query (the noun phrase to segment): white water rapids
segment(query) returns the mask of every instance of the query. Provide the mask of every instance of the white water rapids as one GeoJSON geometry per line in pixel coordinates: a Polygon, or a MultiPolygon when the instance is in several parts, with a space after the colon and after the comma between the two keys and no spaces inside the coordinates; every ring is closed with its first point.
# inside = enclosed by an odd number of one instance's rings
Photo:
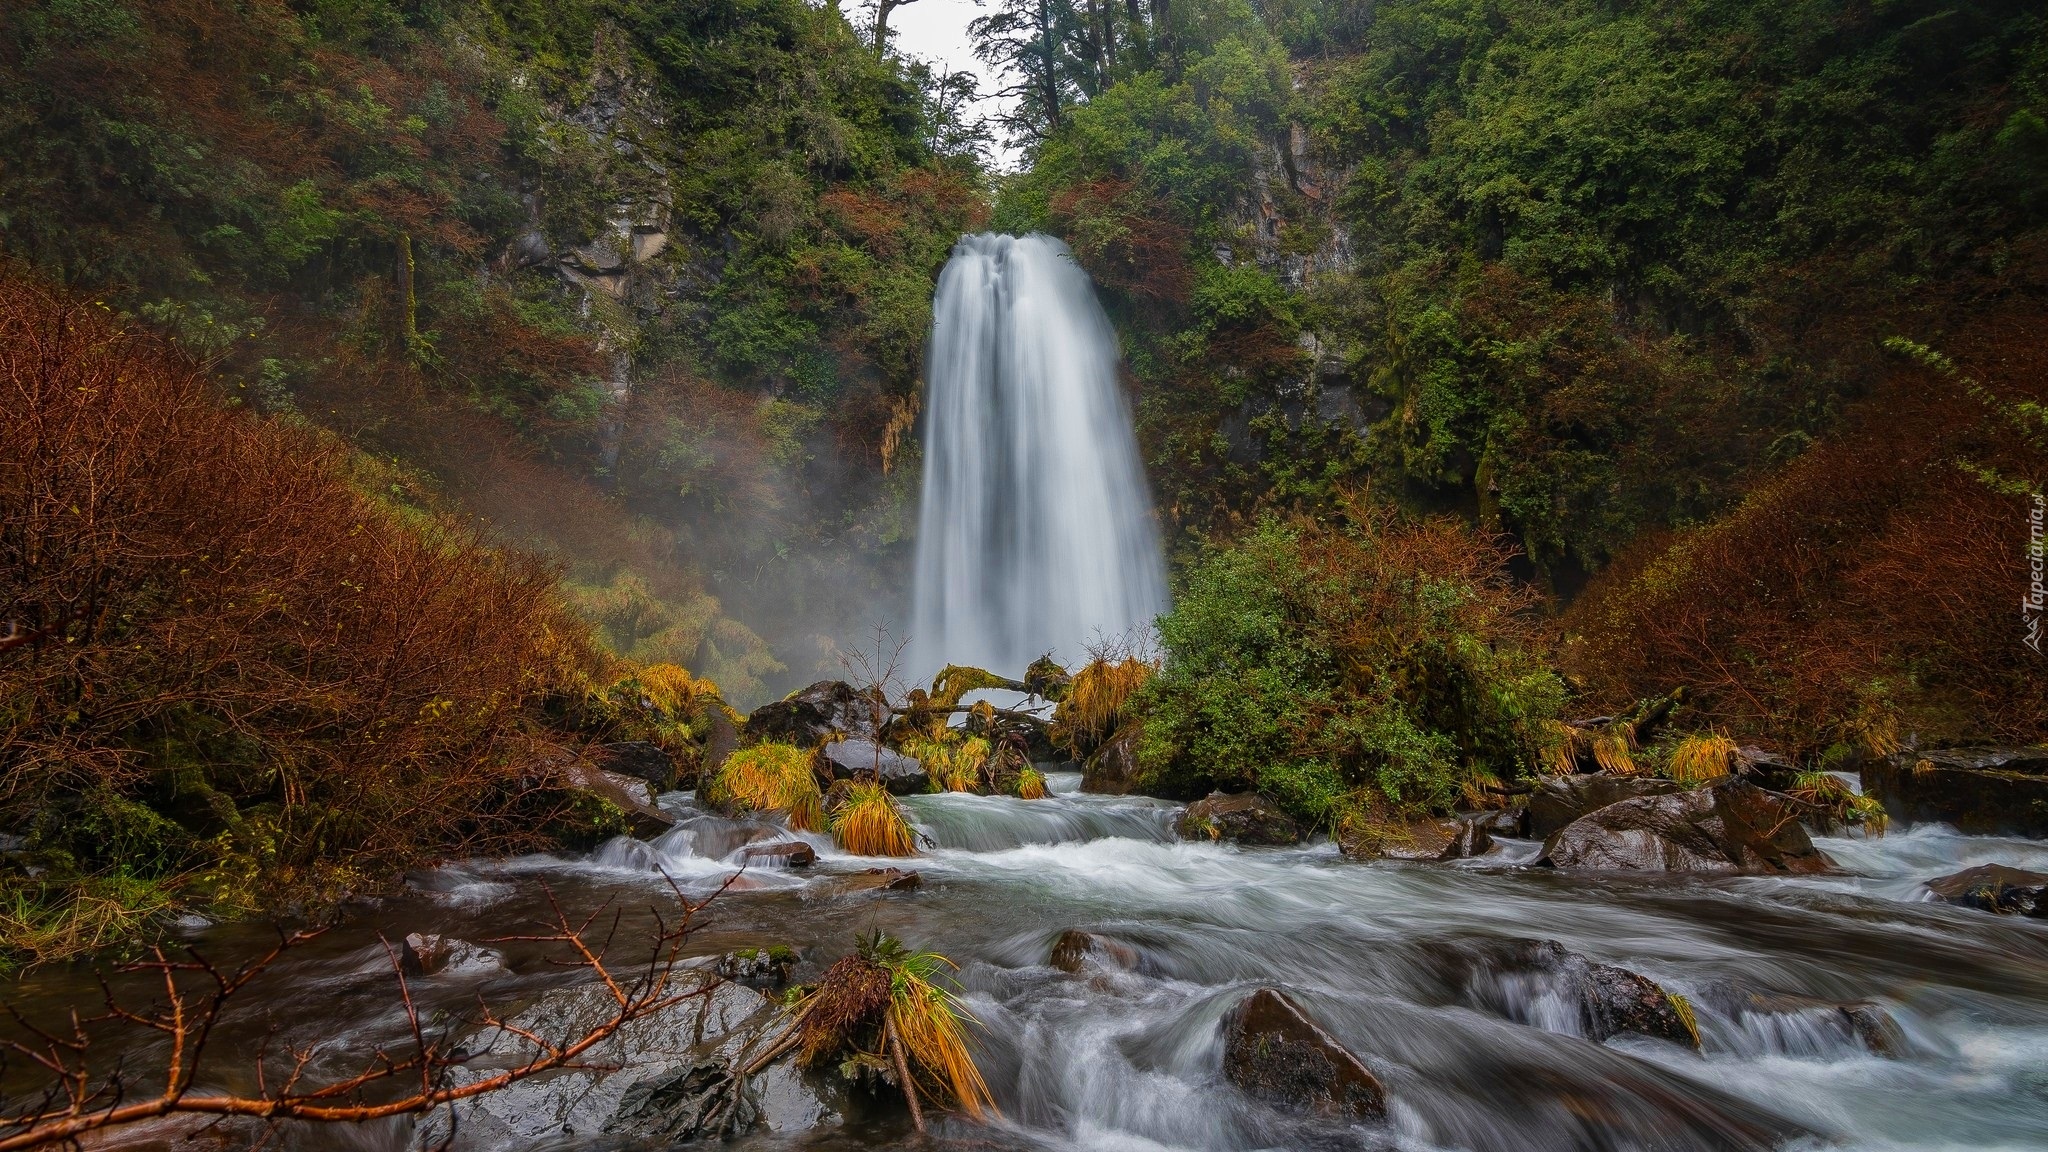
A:
{"type": "MultiPolygon", "coordinates": [[[[1174,805],[1146,798],[1077,795],[1078,774],[1062,773],[1045,801],[953,794],[904,797],[909,816],[933,845],[910,861],[853,857],[809,833],[819,861],[807,869],[742,868],[748,843],[789,837],[777,820],[716,817],[682,792],[661,798],[679,825],[653,842],[617,840],[588,856],[460,865],[415,876],[410,892],[284,958],[222,1049],[327,1045],[317,1075],[354,1071],[374,1046],[401,1046],[408,1026],[393,994],[384,939],[431,931],[489,945],[505,955],[414,983],[412,996],[435,1020],[474,1015],[478,998],[514,1005],[577,981],[544,951],[489,942],[551,917],[539,881],[572,917],[624,915],[618,938],[632,941],[672,899],[664,873],[697,898],[734,879],[689,944],[693,956],[786,942],[804,956],[795,980],[812,981],[874,928],[958,962],[978,1056],[1004,1117],[991,1128],[946,1119],[931,1140],[914,1137],[900,1105],[855,1107],[842,1126],[701,1144],[747,1152],[970,1149],[1009,1152],[1243,1152],[1271,1149],[1665,1152],[1888,1152],[2042,1148],[2048,1128],[2048,924],[1922,902],[1920,882],[1985,860],[2048,869],[2048,845],[1916,828],[1876,839],[1820,838],[1841,872],[1801,878],[1563,874],[1516,863],[1531,845],[1452,865],[1346,861],[1329,845],[1255,849],[1173,839],[1174,805]],[[1235,1091],[1221,1076],[1221,1018],[1258,986],[1284,988],[1387,1084],[1390,1116],[1356,1128],[1315,1125],[1235,1091]],[[1558,982],[1493,962],[1505,943],[1536,938],[1644,974],[1693,1001],[1704,1050],[1641,1038],[1588,1039],[1558,982]],[[1902,1034],[1894,1059],[1866,1052],[1831,1009],[1795,997],[1875,1003],[1902,1034]],[[1048,963],[1053,941],[1070,928],[1119,941],[1136,962],[1065,973],[1048,963]],[[849,891],[844,882],[878,864],[918,869],[924,882],[912,892],[849,891]],[[1742,991],[1788,997],[1784,1009],[1744,1010],[1742,991]]],[[[420,1152],[406,1122],[383,1127],[318,1126],[291,1135],[299,1152],[420,1152]]],[[[45,1016],[99,995],[85,969],[54,965],[26,976],[15,995],[45,1016]]],[[[543,1142],[496,1143],[474,1130],[457,1147],[478,1152],[643,1152],[673,1146],[565,1132],[543,1142]]],[[[275,944],[261,925],[221,925],[192,938],[210,957],[249,954],[275,944]]]]}
{"type": "Polygon", "coordinates": [[[1050,237],[983,234],[961,238],[938,283],[927,367],[927,428],[910,643],[913,677],[928,677],[948,662],[977,665],[1014,676],[1047,651],[1072,666],[1097,642],[1142,640],[1166,604],[1163,558],[1127,409],[1118,384],[1116,339],[1086,276],[1063,243],[1050,237]]]}

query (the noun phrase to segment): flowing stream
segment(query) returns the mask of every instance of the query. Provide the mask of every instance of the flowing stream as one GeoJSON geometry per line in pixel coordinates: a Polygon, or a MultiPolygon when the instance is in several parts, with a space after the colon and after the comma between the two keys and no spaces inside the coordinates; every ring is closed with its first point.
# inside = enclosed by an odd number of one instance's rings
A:
{"type": "MultiPolygon", "coordinates": [[[[1212,1150],[1282,1148],[1545,1149],[2016,1149],[2048,1146],[2048,926],[1918,901],[1919,881],[1982,861],[2048,868],[2048,844],[1971,838],[1925,827],[1876,839],[1820,839],[1841,873],[1801,879],[1565,875],[1516,864],[1529,846],[1458,864],[1353,863],[1329,848],[1246,849],[1173,839],[1174,806],[1146,799],[1075,795],[1078,777],[1063,773],[1045,801],[950,794],[907,798],[913,818],[937,846],[911,862],[850,858],[818,836],[819,863],[808,870],[748,870],[719,901],[693,953],[786,941],[804,952],[797,979],[812,978],[874,927],[958,961],[985,1068],[1005,1117],[993,1130],[947,1121],[940,1146],[1052,1149],[1212,1150]],[[1221,1079],[1219,1021],[1235,1000],[1261,984],[1285,988],[1373,1069],[1389,1088],[1389,1119],[1357,1129],[1318,1128],[1241,1096],[1221,1079]],[[1556,983],[1498,962],[1512,940],[1543,939],[1650,976],[1693,1000],[1704,1052],[1646,1039],[1586,1040],[1556,983]],[[1896,1057],[1871,1055],[1830,1009],[1798,998],[1877,1003],[1898,1024],[1896,1057]],[[1068,974],[1048,965],[1050,945],[1072,927],[1121,942],[1130,962],[1068,974]],[[846,892],[845,875],[885,862],[918,868],[924,883],[909,892],[846,892]],[[1743,1009],[1743,993],[1771,994],[1771,1010],[1743,1009]]],[[[662,874],[701,894],[733,876],[744,844],[788,835],[772,822],[715,818],[673,793],[679,827],[650,844],[619,840],[589,856],[452,867],[415,877],[409,893],[296,952],[251,992],[282,1043],[339,1038],[357,1051],[404,1036],[376,932],[433,931],[479,940],[523,930],[542,910],[541,883],[574,914],[611,902],[626,913],[623,940],[669,895],[662,874]]],[[[501,956],[458,965],[417,988],[426,1009],[460,1013],[481,994],[499,1004],[570,979],[530,950],[500,945],[501,956]]],[[[901,1113],[884,1111],[799,1137],[747,1136],[744,1149],[917,1146],[901,1113]]],[[[308,1149],[404,1148],[408,1130],[393,1126],[312,1130],[295,1141],[308,1149]]],[[[21,984],[32,1010],[96,999],[84,973],[50,969],[21,984]]],[[[197,931],[194,942],[221,957],[260,945],[263,930],[233,926],[197,931]]],[[[614,1148],[593,1137],[562,1137],[559,1148],[614,1148]]]]}
{"type": "Polygon", "coordinates": [[[1050,237],[985,234],[961,238],[938,282],[927,368],[928,414],[911,635],[913,679],[925,679],[951,660],[1016,674],[1047,650],[1073,666],[1094,642],[1141,639],[1166,605],[1163,559],[1127,410],[1118,385],[1116,337],[1094,296],[1091,284],[1064,244],[1050,237]]]}

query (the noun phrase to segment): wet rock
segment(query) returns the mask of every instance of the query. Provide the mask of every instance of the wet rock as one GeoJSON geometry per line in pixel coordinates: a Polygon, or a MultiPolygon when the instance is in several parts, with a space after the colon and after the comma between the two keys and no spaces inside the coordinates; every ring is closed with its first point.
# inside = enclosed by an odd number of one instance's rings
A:
{"type": "Polygon", "coordinates": [[[1491,835],[1486,829],[1489,816],[1469,816],[1460,818],[1428,818],[1373,829],[1366,832],[1346,832],[1338,837],[1339,849],[1349,856],[1362,859],[1385,858],[1416,861],[1444,861],[1485,855],[1493,846],[1491,835]]]}
{"type": "MultiPolygon", "coordinates": [[[[679,981],[707,981],[708,992],[626,1025],[585,1054],[578,1067],[528,1079],[457,1104],[452,1146],[458,1149],[526,1149],[572,1137],[671,1143],[702,1137],[707,1113],[729,1083],[727,1068],[741,1050],[780,1019],[781,1007],[761,992],[699,972],[677,972],[679,981]]],[[[837,1120],[832,1102],[785,1058],[750,1079],[733,1114],[736,1127],[791,1135],[837,1120]]],[[[549,992],[508,1021],[515,1027],[553,1042],[584,1035],[611,1016],[615,1001],[598,985],[549,992]]],[[[535,1058],[536,1046],[507,1029],[486,1028],[471,1036],[470,1059],[448,1074],[455,1085],[481,1079],[535,1058]]],[[[416,1129],[415,1147],[434,1149],[450,1138],[448,1115],[432,1114],[416,1129]]]]}
{"type": "Polygon", "coordinates": [[[826,890],[835,896],[878,891],[906,891],[918,888],[921,884],[921,876],[918,872],[889,867],[881,867],[832,878],[826,890]]]}
{"type": "Polygon", "coordinates": [[[1641,797],[1678,793],[1683,788],[1674,781],[1653,777],[1637,777],[1592,774],[1559,776],[1543,781],[1530,795],[1527,807],[1527,837],[1534,839],[1546,839],[1579,818],[1612,804],[1641,797]]]}
{"type": "Polygon", "coordinates": [[[447,971],[456,971],[500,966],[502,959],[499,953],[458,938],[436,934],[409,933],[401,941],[398,949],[401,970],[408,979],[426,978],[447,971]]]}
{"type": "Polygon", "coordinates": [[[1225,840],[1247,845],[1290,845],[1300,842],[1303,836],[1300,826],[1272,800],[1257,793],[1226,794],[1218,792],[1188,806],[1177,823],[1178,836],[1191,840],[1225,840]]]}
{"type": "Polygon", "coordinates": [[[810,748],[838,734],[872,733],[880,719],[886,718],[886,709],[878,715],[876,702],[843,681],[821,681],[778,701],[756,708],[747,718],[741,730],[749,741],[777,741],[810,748]]]}
{"type": "Polygon", "coordinates": [[[1688,1024],[1678,1002],[1656,982],[1619,966],[1588,963],[1584,972],[1590,990],[1585,1002],[1589,1010],[1589,1035],[1599,1040],[1623,1033],[1643,1035],[1697,1049],[1700,1045],[1693,1026],[1688,1024]]]}
{"type": "Polygon", "coordinates": [[[1495,837],[1522,838],[1526,837],[1527,811],[1524,806],[1507,809],[1474,813],[1467,817],[1478,831],[1485,833],[1490,841],[1495,837]]]}
{"type": "Polygon", "coordinates": [[[2017,869],[1998,864],[1986,864],[1927,882],[1925,886],[1935,900],[1994,913],[2048,919],[2048,874],[2017,869]]]}
{"type": "Polygon", "coordinates": [[[815,850],[810,844],[800,841],[786,840],[769,843],[750,845],[743,850],[742,856],[745,863],[752,867],[785,868],[807,867],[815,863],[817,858],[815,850]]]}
{"type": "Polygon", "coordinates": [[[1067,930],[1055,941],[1048,959],[1050,966],[1068,973],[1080,973],[1091,967],[1136,971],[1140,965],[1140,955],[1136,949],[1120,941],[1101,935],[1080,930],[1067,930]]]}
{"type": "Polygon", "coordinates": [[[674,789],[677,772],[675,761],[665,750],[651,743],[639,741],[624,741],[597,746],[587,753],[588,759],[603,771],[639,779],[648,783],[656,794],[674,789]]]}
{"type": "Polygon", "coordinates": [[[1262,987],[1237,1005],[1224,1020],[1223,1074],[1235,1086],[1266,1103],[1310,1111],[1323,1116],[1348,1120],[1377,1118],[1386,1115],[1385,1091],[1379,1080],[1359,1060],[1305,1014],[1293,1000],[1277,990],[1262,987]]]}
{"type": "Polygon", "coordinates": [[[889,792],[899,795],[920,794],[930,790],[930,777],[918,760],[864,738],[852,737],[825,745],[821,754],[824,768],[834,780],[849,780],[876,774],[889,792]]]}
{"type": "Polygon", "coordinates": [[[1832,862],[1814,846],[1799,819],[1799,806],[1788,798],[1733,778],[1714,785],[1669,795],[1649,795],[1601,807],[1548,837],[1538,863],[1552,867],[1622,870],[1807,874],[1828,870],[1832,862]]]}
{"type": "Polygon", "coordinates": [[[723,707],[715,705],[706,710],[707,736],[698,769],[698,786],[715,775],[730,755],[740,747],[740,729],[723,707]]]}
{"type": "Polygon", "coordinates": [[[756,987],[780,987],[787,984],[790,974],[800,957],[794,949],[781,945],[725,952],[716,962],[715,971],[724,978],[756,987]]]}
{"type": "Polygon", "coordinates": [[[632,835],[640,839],[651,839],[669,830],[674,825],[674,818],[654,805],[652,789],[644,780],[603,770],[585,761],[568,761],[558,767],[566,786],[598,797],[618,807],[625,815],[632,835]]]}
{"type": "Polygon", "coordinates": [[[1574,1032],[1598,1043],[1625,1032],[1668,1041],[1697,1049],[1698,1037],[1676,1001],[1654,981],[1622,967],[1597,963],[1550,940],[1514,940],[1493,943],[1459,959],[1467,968],[1465,996],[1474,1005],[1515,1021],[1558,1031],[1574,1032]],[[1553,1005],[1563,1005],[1567,1016],[1559,1020],[1553,1005]]]}
{"type": "Polygon", "coordinates": [[[1902,753],[1863,764],[1861,771],[1863,792],[1880,800],[1894,824],[1940,822],[1969,834],[2048,837],[2048,747],[1977,747],[1902,753]]]}
{"type": "Polygon", "coordinates": [[[1737,747],[1734,759],[1734,772],[1750,782],[1767,789],[1782,792],[1794,787],[1798,768],[1791,760],[1773,751],[1753,746],[1737,747]]]}
{"type": "Polygon", "coordinates": [[[1137,745],[1141,735],[1141,725],[1126,721],[1110,739],[1094,750],[1084,763],[1081,790],[1090,793],[1114,795],[1126,795],[1133,791],[1138,781],[1137,745]]]}

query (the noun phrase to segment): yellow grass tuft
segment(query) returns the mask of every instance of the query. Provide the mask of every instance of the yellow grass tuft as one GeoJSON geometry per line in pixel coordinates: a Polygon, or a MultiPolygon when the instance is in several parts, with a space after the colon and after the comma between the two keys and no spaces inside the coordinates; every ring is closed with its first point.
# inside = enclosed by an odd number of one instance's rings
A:
{"type": "Polygon", "coordinates": [[[1154,665],[1132,654],[1117,660],[1097,658],[1082,668],[1074,677],[1065,697],[1056,709],[1055,722],[1064,733],[1070,748],[1078,755],[1092,750],[1110,738],[1124,718],[1127,705],[1131,698],[1156,671],[1154,665]]]}
{"type": "Polygon", "coordinates": [[[719,696],[717,686],[707,679],[696,677],[680,666],[670,663],[658,663],[639,668],[631,677],[640,683],[643,694],[652,705],[671,716],[685,716],[694,714],[702,703],[717,700],[719,696]]]}
{"type": "Polygon", "coordinates": [[[949,729],[946,736],[937,739],[915,738],[903,742],[902,750],[920,761],[930,780],[933,791],[979,792],[984,768],[991,753],[990,743],[983,737],[964,737],[956,730],[949,729]]]}
{"type": "Polygon", "coordinates": [[[1017,794],[1019,798],[1027,800],[1045,799],[1049,794],[1044,777],[1034,767],[1026,766],[1019,770],[1017,785],[1017,794]]]}
{"type": "Polygon", "coordinates": [[[1680,994],[1666,990],[1665,994],[1668,1002],[1691,1037],[1694,1048],[1698,1049],[1703,1045],[1694,1009],[1689,999],[1680,994]]]}
{"type": "Polygon", "coordinates": [[[1734,740],[1713,731],[1688,735],[1674,748],[1667,763],[1666,772],[1671,779],[1686,784],[1696,784],[1728,774],[1736,747],[1734,740]]]}
{"type": "Polygon", "coordinates": [[[1858,793],[1833,774],[1822,769],[1797,773],[1788,795],[1845,823],[1861,825],[1869,835],[1882,836],[1888,827],[1888,813],[1877,798],[1858,793]]]}
{"type": "Polygon", "coordinates": [[[1557,720],[1546,720],[1541,723],[1540,738],[1542,742],[1541,767],[1548,775],[1569,775],[1576,771],[1579,755],[1587,749],[1589,738],[1583,731],[1557,720]]]}
{"type": "Polygon", "coordinates": [[[1634,745],[1632,728],[1625,723],[1610,723],[1592,736],[1592,749],[1595,760],[1601,769],[1615,775],[1635,775],[1638,769],[1633,757],[1634,745]]]}
{"type": "Polygon", "coordinates": [[[707,803],[759,811],[778,811],[786,813],[790,828],[814,832],[823,828],[822,794],[811,766],[811,753],[786,744],[765,743],[731,753],[704,793],[707,803]]]}
{"type": "Polygon", "coordinates": [[[888,1018],[906,1050],[907,1060],[924,1093],[940,1100],[949,1100],[975,1121],[995,1112],[993,1098],[971,1054],[963,1022],[974,1022],[952,993],[937,983],[953,965],[944,957],[932,952],[909,952],[894,940],[879,934],[864,949],[892,974],[888,1018]]]}
{"type": "Polygon", "coordinates": [[[856,782],[847,788],[844,800],[831,815],[831,830],[842,848],[858,856],[908,856],[916,854],[915,835],[896,800],[880,783],[856,782]]]}

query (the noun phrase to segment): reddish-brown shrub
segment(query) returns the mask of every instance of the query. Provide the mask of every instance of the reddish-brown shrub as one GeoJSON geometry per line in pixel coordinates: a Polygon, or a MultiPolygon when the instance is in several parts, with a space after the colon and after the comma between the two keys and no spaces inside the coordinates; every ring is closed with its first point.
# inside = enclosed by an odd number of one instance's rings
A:
{"type": "Polygon", "coordinates": [[[1060,233],[1070,238],[1076,256],[1100,286],[1139,300],[1172,305],[1186,304],[1194,280],[1185,257],[1190,235],[1160,204],[1149,202],[1127,181],[1105,178],[1071,187],[1052,196],[1049,208],[1060,233]]]}
{"type": "Polygon", "coordinates": [[[311,432],[219,406],[204,377],[157,340],[125,329],[101,308],[12,280],[0,282],[0,404],[10,415],[0,446],[0,624],[17,638],[0,657],[0,817],[16,825],[80,796],[140,797],[166,812],[199,796],[206,811],[188,833],[261,839],[242,850],[281,870],[343,852],[372,867],[407,862],[506,835],[533,840],[513,817],[523,710],[587,660],[583,628],[560,607],[553,575],[534,559],[493,549],[445,522],[409,520],[348,485],[345,449],[311,432]]]}
{"type": "Polygon", "coordinates": [[[1604,706],[1687,686],[1705,720],[1741,734],[1761,735],[1796,753],[1855,739],[1878,747],[1903,738],[2038,740],[2048,736],[2048,695],[2039,687],[2048,663],[2024,644],[2018,604],[2027,582],[2028,498],[2000,491],[1976,471],[1985,468],[2038,487],[2047,473],[2036,437],[2012,419],[2014,404],[2047,396],[2039,317],[2009,310],[1947,342],[1958,368],[1948,373],[1900,358],[1882,386],[1836,431],[1756,489],[1734,510],[1701,528],[1640,542],[1591,584],[1567,615],[1569,664],[1604,706]]]}

